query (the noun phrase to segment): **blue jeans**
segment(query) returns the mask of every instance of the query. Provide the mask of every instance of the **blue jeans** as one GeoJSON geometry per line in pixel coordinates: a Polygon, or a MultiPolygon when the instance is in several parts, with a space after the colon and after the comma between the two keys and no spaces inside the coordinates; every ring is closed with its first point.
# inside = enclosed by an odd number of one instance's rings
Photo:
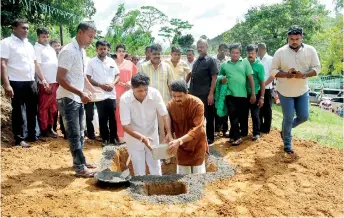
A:
{"type": "Polygon", "coordinates": [[[286,97],[278,93],[282,109],[283,114],[282,133],[283,138],[284,142],[284,149],[287,150],[291,150],[292,148],[292,139],[291,130],[299,125],[304,122],[308,120],[309,116],[309,95],[307,91],[306,93],[298,97],[286,97]],[[294,119],[294,110],[296,112],[296,116],[294,119]]]}
{"type": "Polygon", "coordinates": [[[73,159],[73,166],[76,172],[79,172],[84,170],[86,164],[86,160],[82,150],[84,146],[84,132],[85,128],[84,113],[84,107],[82,103],[79,103],[71,99],[67,98],[57,99],[58,109],[62,117],[65,128],[67,134],[67,138],[69,142],[70,149],[73,159]]]}
{"type": "MultiPolygon", "coordinates": [[[[26,108],[25,103],[21,108],[23,119],[23,133],[24,139],[28,137],[27,121],[26,116],[27,118],[26,113],[26,108]]],[[[36,125],[35,129],[36,133],[36,137],[39,137],[40,135],[40,130],[37,117],[36,115],[36,125]]]]}

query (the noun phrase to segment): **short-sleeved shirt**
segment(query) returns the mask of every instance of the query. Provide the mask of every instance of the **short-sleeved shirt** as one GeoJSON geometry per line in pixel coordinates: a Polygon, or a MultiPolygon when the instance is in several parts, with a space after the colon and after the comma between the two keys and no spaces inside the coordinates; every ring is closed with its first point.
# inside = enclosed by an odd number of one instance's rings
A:
{"type": "Polygon", "coordinates": [[[57,71],[58,67],[58,61],[55,50],[48,44],[47,45],[43,45],[37,42],[36,42],[34,47],[36,56],[37,58],[37,62],[40,63],[41,69],[42,69],[45,80],[49,83],[57,83],[56,80],[57,71]]]}
{"type": "MultiPolygon", "coordinates": [[[[86,74],[92,78],[92,79],[98,83],[103,84],[113,84],[115,79],[116,75],[119,74],[119,70],[115,62],[112,58],[106,57],[105,57],[104,61],[101,61],[98,57],[94,57],[88,62],[86,74]]],[[[105,93],[106,97],[112,99],[116,99],[116,92],[115,87],[111,92],[107,92],[102,89],[98,87],[95,88],[105,93]]]]}
{"type": "Polygon", "coordinates": [[[208,55],[207,55],[203,57],[199,57],[194,64],[193,67],[191,75],[190,90],[190,94],[197,96],[203,96],[208,95],[210,90],[212,78],[212,76],[217,75],[219,71],[217,67],[217,65],[216,60],[212,57],[208,55]]]}
{"type": "MultiPolygon", "coordinates": [[[[121,96],[120,103],[120,119],[123,126],[130,124],[133,130],[138,132],[142,134],[147,137],[150,137],[154,140],[150,143],[152,147],[159,145],[158,122],[157,117],[157,113],[161,116],[167,115],[168,113],[166,106],[159,91],[155,88],[149,87],[147,95],[145,99],[140,103],[135,97],[132,89],[127,91],[121,96]]],[[[144,143],[126,133],[124,135],[124,140],[126,141],[129,151],[136,150],[144,150],[144,143]]]]}
{"type": "MultiPolygon", "coordinates": [[[[319,59],[315,48],[311,46],[306,44],[302,44],[301,48],[296,52],[292,49],[287,44],[276,51],[273,58],[271,66],[270,75],[275,76],[280,70],[287,73],[289,69],[294,68],[298,71],[305,73],[314,70],[318,74],[320,73],[321,67],[319,59]]],[[[277,83],[276,88],[278,92],[282,95],[286,97],[298,97],[304,94],[309,90],[308,83],[308,78],[304,79],[290,78],[277,78],[277,83]]]]}
{"type": "Polygon", "coordinates": [[[177,66],[174,66],[170,59],[164,61],[170,65],[170,67],[173,69],[175,78],[177,80],[184,80],[186,79],[186,75],[190,72],[190,69],[188,65],[185,61],[181,60],[177,63],[177,66]]]}
{"type": "MultiPolygon", "coordinates": [[[[265,75],[265,81],[270,77],[270,73],[271,65],[273,57],[269,55],[266,53],[263,57],[263,58],[258,57],[259,61],[260,60],[264,67],[265,75]]],[[[269,84],[264,88],[268,89],[272,89],[273,86],[271,82],[270,84],[269,84]]]]}
{"type": "Polygon", "coordinates": [[[218,69],[220,69],[222,64],[227,62],[229,59],[229,57],[225,56],[225,58],[221,60],[219,60],[217,56],[213,57],[215,58],[217,65],[218,69]]]}
{"type": "Polygon", "coordinates": [[[166,62],[162,61],[159,65],[157,70],[156,70],[151,62],[152,61],[148,61],[141,65],[140,66],[139,72],[141,72],[145,73],[149,76],[150,80],[150,86],[158,90],[162,96],[165,103],[166,104],[168,103],[171,98],[171,95],[169,91],[169,87],[171,84],[175,79],[173,70],[166,62]]]}
{"type": "Polygon", "coordinates": [[[228,79],[227,85],[228,85],[227,91],[227,95],[230,95],[236,97],[247,97],[247,91],[246,87],[247,77],[252,74],[253,74],[252,69],[250,64],[247,60],[240,57],[238,61],[234,63],[230,59],[225,63],[221,65],[220,74],[224,76],[228,79]]]}
{"type": "MultiPolygon", "coordinates": [[[[260,82],[265,81],[265,73],[264,66],[257,58],[256,61],[252,63],[250,63],[253,71],[253,78],[255,90],[255,94],[259,94],[258,93],[260,89],[260,82]]],[[[249,94],[253,93],[252,92],[249,82],[247,81],[246,85],[247,89],[247,93],[249,94]]],[[[245,58],[246,60],[248,59],[246,58],[245,58]]]]}
{"type": "MultiPolygon", "coordinates": [[[[58,58],[58,67],[64,68],[68,71],[66,75],[67,79],[71,84],[73,86],[80,91],[84,91],[84,86],[86,67],[86,54],[85,49],[81,48],[75,38],[73,38],[71,43],[67,44],[63,48],[60,52],[58,58]]],[[[61,86],[57,89],[56,99],[60,99],[66,97],[71,99],[79,103],[83,103],[82,102],[79,96],[65,89],[61,86]]]]}
{"type": "Polygon", "coordinates": [[[9,37],[1,40],[1,58],[8,59],[7,69],[7,73],[10,81],[35,81],[35,66],[34,62],[36,59],[35,51],[31,43],[26,39],[22,40],[17,37],[13,34],[9,37]]]}

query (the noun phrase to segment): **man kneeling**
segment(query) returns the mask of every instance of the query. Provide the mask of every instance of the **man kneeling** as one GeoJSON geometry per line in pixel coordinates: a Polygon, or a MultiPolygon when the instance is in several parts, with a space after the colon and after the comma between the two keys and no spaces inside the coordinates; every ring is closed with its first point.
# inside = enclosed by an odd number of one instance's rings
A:
{"type": "Polygon", "coordinates": [[[160,160],[154,160],[152,156],[152,147],[159,145],[158,123],[157,116],[157,112],[163,118],[167,134],[166,140],[171,140],[172,138],[170,123],[171,123],[165,104],[159,91],[151,87],[149,87],[150,79],[145,73],[136,73],[131,80],[132,89],[123,94],[120,100],[120,119],[125,132],[124,139],[126,141],[129,154],[131,158],[135,175],[145,175],[146,162],[149,168],[150,174],[155,175],[162,175],[160,160]]]}
{"type": "Polygon", "coordinates": [[[171,85],[172,97],[174,98],[168,103],[167,108],[171,118],[174,132],[177,139],[174,140],[169,143],[168,153],[172,154],[176,154],[177,162],[177,174],[195,174],[206,173],[205,162],[205,154],[208,150],[208,143],[203,125],[204,119],[204,106],[202,101],[196,97],[188,94],[186,81],[174,81],[171,85]]]}

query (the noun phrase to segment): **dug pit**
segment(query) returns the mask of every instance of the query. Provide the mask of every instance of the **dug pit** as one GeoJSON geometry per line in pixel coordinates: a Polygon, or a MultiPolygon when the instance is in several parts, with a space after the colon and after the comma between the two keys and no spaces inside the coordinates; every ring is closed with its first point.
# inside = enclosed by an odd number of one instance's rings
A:
{"type": "MultiPolygon", "coordinates": [[[[170,164],[161,163],[162,172],[162,176],[149,175],[148,167],[146,166],[147,175],[143,176],[134,176],[132,163],[129,164],[129,169],[132,176],[130,182],[130,186],[127,190],[128,194],[136,200],[160,204],[182,204],[199,200],[203,193],[205,185],[216,180],[233,176],[235,172],[234,166],[230,165],[224,161],[222,156],[211,146],[210,151],[205,160],[207,173],[203,174],[196,174],[184,175],[176,174],[176,159],[172,158],[170,164]]],[[[120,146],[108,146],[104,147],[101,162],[101,170],[110,169],[113,171],[121,172],[126,169],[125,164],[128,157],[128,153],[126,145],[122,145],[120,146]]]]}

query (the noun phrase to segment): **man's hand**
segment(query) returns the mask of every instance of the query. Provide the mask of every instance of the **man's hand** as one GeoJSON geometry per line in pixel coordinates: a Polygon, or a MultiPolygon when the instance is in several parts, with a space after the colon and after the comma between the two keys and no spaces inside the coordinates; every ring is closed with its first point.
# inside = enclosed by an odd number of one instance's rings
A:
{"type": "Polygon", "coordinates": [[[170,134],[168,133],[165,137],[164,143],[168,143],[172,141],[173,139],[173,138],[172,134],[170,134]]]}
{"type": "Polygon", "coordinates": [[[300,79],[304,79],[305,75],[305,74],[299,71],[297,71],[295,75],[295,78],[300,79]]]}
{"type": "Polygon", "coordinates": [[[213,94],[209,94],[208,97],[208,105],[213,105],[214,103],[214,98],[213,94]]]}
{"type": "Polygon", "coordinates": [[[50,86],[45,79],[44,81],[43,79],[42,84],[45,90],[48,94],[52,94],[52,91],[50,86]]]}
{"type": "Polygon", "coordinates": [[[221,80],[222,85],[223,84],[226,84],[228,81],[229,80],[225,77],[224,76],[221,80]]]}
{"type": "Polygon", "coordinates": [[[9,84],[8,86],[4,86],[5,94],[8,98],[13,98],[14,96],[14,92],[11,86],[9,84]]]}
{"type": "Polygon", "coordinates": [[[260,98],[258,102],[259,109],[260,108],[264,105],[264,99],[260,98]]]}
{"type": "Polygon", "coordinates": [[[295,78],[295,74],[292,73],[296,71],[295,68],[292,68],[288,70],[287,74],[287,78],[295,78]]]}
{"type": "Polygon", "coordinates": [[[131,88],[131,82],[129,81],[126,83],[124,83],[124,86],[129,89],[131,88]]]}
{"type": "Polygon", "coordinates": [[[152,151],[152,146],[151,148],[150,142],[154,140],[153,139],[149,137],[144,137],[142,140],[142,141],[149,150],[152,151]]]}
{"type": "Polygon", "coordinates": [[[90,95],[87,93],[86,92],[82,92],[80,96],[82,103],[87,104],[91,99],[90,95]]]}
{"type": "Polygon", "coordinates": [[[180,144],[179,140],[174,140],[170,142],[169,145],[168,150],[168,154],[172,154],[176,155],[179,147],[180,145],[180,144]]]}
{"type": "Polygon", "coordinates": [[[254,104],[256,101],[256,96],[253,94],[251,94],[250,101],[251,104],[254,104]]]}
{"type": "Polygon", "coordinates": [[[113,85],[111,84],[99,84],[99,87],[105,91],[109,92],[113,90],[113,85]]]}

